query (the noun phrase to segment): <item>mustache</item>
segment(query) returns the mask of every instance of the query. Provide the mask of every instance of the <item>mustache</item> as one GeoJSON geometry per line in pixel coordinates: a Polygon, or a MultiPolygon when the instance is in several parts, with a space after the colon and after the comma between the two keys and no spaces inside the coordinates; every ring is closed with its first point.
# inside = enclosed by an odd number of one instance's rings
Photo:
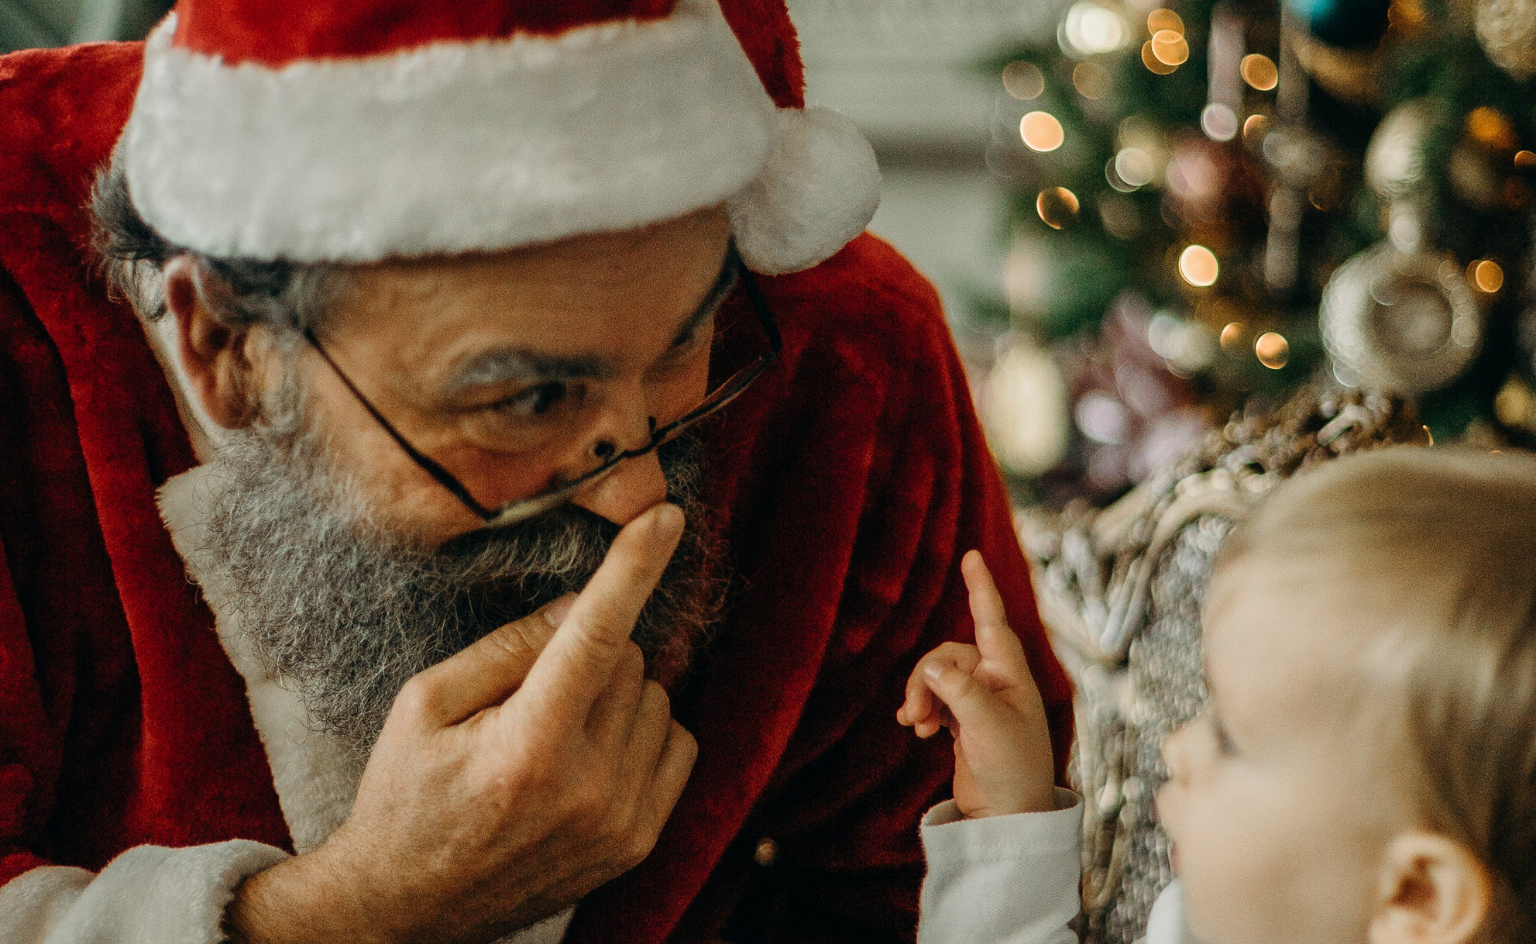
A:
{"type": "MultiPolygon", "coordinates": [[[[349,478],[330,469],[321,434],[306,431],[298,415],[285,434],[251,432],[228,441],[213,461],[216,483],[205,545],[194,557],[195,570],[223,589],[224,611],[239,618],[240,631],[272,674],[290,684],[304,703],[314,726],[348,746],[359,763],[365,759],[400,688],[408,678],[567,593],[580,593],[604,560],[621,526],[573,503],[508,527],[473,531],[431,548],[385,527],[349,478]]],[[[706,645],[728,586],[730,569],[699,494],[704,458],[703,441],[685,435],[657,450],[670,500],[683,510],[688,526],[631,632],[652,678],[665,683],[680,677],[699,646],[706,645]]]]}

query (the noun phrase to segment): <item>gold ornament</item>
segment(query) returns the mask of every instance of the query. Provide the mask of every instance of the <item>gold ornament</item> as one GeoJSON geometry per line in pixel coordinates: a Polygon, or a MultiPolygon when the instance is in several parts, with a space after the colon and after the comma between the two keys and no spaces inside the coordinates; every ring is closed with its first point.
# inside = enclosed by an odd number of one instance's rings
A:
{"type": "Polygon", "coordinates": [[[1474,15],[1477,37],[1490,60],[1516,78],[1525,78],[1536,72],[1536,0],[1478,0],[1474,15]]]}

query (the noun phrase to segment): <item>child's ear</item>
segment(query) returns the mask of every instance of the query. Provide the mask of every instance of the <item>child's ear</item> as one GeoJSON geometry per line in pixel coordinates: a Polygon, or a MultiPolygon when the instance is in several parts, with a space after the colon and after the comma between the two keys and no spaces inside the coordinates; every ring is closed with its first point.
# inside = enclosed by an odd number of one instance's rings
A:
{"type": "Polygon", "coordinates": [[[1370,944],[1465,944],[1476,939],[1488,919],[1492,904],[1493,884],[1485,865],[1462,844],[1430,832],[1411,832],[1397,836],[1390,842],[1382,866],[1380,890],[1370,927],[1370,944]]]}

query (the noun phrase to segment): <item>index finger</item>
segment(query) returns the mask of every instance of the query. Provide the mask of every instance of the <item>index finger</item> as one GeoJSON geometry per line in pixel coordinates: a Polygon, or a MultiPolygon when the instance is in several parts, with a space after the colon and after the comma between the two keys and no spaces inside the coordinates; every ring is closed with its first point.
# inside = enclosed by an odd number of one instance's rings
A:
{"type": "Polygon", "coordinates": [[[676,547],[684,525],[684,515],[675,505],[660,503],[627,524],[615,538],[605,558],[530,671],[520,693],[543,702],[548,710],[568,719],[585,719],[597,697],[609,682],[644,605],[662,575],[676,547]]]}
{"type": "Polygon", "coordinates": [[[1009,626],[1004,603],[993,579],[980,553],[973,549],[963,557],[961,567],[969,593],[969,602],[975,625],[976,643],[984,662],[989,663],[1009,674],[1028,673],[1028,666],[1020,642],[1009,626]]]}

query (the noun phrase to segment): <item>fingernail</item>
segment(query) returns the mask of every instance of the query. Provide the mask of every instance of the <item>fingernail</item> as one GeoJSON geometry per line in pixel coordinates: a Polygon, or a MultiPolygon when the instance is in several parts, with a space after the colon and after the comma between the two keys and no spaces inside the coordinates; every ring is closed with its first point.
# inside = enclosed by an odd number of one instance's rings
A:
{"type": "Polygon", "coordinates": [[[543,613],[545,620],[551,625],[557,628],[562,624],[574,604],[575,595],[567,594],[545,607],[543,613]]]}
{"type": "Polygon", "coordinates": [[[939,678],[942,672],[942,666],[936,663],[930,663],[924,667],[924,675],[931,680],[935,680],[939,678]]]}

